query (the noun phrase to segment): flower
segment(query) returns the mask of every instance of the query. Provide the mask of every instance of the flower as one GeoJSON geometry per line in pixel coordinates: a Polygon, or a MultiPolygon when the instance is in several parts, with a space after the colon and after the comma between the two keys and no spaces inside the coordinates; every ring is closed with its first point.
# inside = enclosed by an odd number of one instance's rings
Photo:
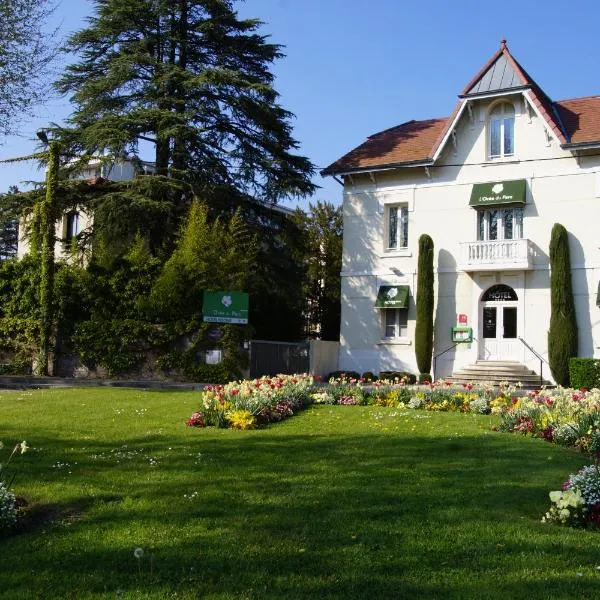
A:
{"type": "Polygon", "coordinates": [[[134,557],[139,560],[140,559],[144,556],[144,552],[143,548],[139,547],[136,547],[134,551],[134,557]]]}

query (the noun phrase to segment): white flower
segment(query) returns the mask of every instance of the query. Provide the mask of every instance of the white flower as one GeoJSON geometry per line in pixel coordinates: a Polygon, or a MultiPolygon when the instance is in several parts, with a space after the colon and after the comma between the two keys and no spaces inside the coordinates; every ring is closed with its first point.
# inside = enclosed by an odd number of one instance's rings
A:
{"type": "Polygon", "coordinates": [[[144,556],[144,550],[140,547],[139,547],[134,550],[134,554],[135,558],[140,559],[144,556]]]}
{"type": "Polygon", "coordinates": [[[20,450],[21,454],[24,454],[29,448],[26,441],[25,440],[21,442],[20,446],[20,450]]]}

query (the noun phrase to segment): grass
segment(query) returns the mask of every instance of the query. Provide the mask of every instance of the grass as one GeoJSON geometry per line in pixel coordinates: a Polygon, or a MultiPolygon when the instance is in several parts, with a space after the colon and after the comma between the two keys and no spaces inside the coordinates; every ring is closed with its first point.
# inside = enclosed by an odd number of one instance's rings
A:
{"type": "Polygon", "coordinates": [[[25,528],[17,534],[0,540],[0,598],[123,598],[284,599],[501,598],[597,599],[600,584],[600,535],[539,523],[549,504],[548,493],[586,462],[583,456],[536,439],[490,432],[494,417],[365,407],[314,407],[278,425],[256,431],[186,429],[184,420],[197,408],[198,394],[88,389],[0,393],[0,438],[7,446],[25,438],[34,449],[14,461],[19,473],[13,487],[32,502],[25,528]],[[145,549],[139,562],[133,555],[136,547],[145,549]]]}

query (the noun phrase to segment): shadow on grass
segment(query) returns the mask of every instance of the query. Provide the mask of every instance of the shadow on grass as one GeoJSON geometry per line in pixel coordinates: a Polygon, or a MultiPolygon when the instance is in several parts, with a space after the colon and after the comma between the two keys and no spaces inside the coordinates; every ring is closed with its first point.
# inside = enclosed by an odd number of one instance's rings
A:
{"type": "MultiPolygon", "coordinates": [[[[305,435],[274,429],[256,432],[186,432],[178,436],[149,436],[129,438],[122,444],[93,440],[61,440],[45,437],[42,426],[32,433],[36,445],[53,451],[29,458],[18,481],[38,494],[56,493],[55,518],[31,522],[22,534],[2,541],[0,589],[6,597],[63,597],[113,596],[119,588],[134,597],[165,597],[177,591],[181,597],[242,598],[528,598],[595,597],[599,581],[592,570],[598,560],[599,541],[593,534],[544,526],[538,520],[547,508],[549,486],[558,487],[566,474],[584,462],[584,458],[537,440],[499,434],[439,437],[411,434],[305,435]],[[131,553],[137,545],[147,550],[140,564],[131,553]],[[549,596],[545,581],[552,581],[553,596],[549,596]],[[69,463],[69,471],[54,465],[69,463]],[[587,570],[581,578],[575,570],[587,570]]],[[[44,514],[44,508],[33,505],[32,514],[44,514]]]]}

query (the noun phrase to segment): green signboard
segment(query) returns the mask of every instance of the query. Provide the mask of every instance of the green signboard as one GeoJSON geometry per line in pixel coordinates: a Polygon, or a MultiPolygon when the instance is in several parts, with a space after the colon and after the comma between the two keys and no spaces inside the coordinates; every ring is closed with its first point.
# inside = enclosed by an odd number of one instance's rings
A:
{"type": "Polygon", "coordinates": [[[203,301],[203,322],[221,323],[248,324],[248,316],[249,296],[247,293],[235,291],[221,291],[213,292],[205,291],[203,301]]]}
{"type": "Polygon", "coordinates": [[[408,308],[409,286],[405,285],[400,285],[398,286],[380,286],[375,306],[377,308],[408,308]]]}
{"type": "Polygon", "coordinates": [[[500,205],[503,204],[525,204],[526,200],[526,180],[514,180],[510,181],[495,182],[480,184],[474,184],[473,186],[469,205],[475,207],[500,205]]]}

